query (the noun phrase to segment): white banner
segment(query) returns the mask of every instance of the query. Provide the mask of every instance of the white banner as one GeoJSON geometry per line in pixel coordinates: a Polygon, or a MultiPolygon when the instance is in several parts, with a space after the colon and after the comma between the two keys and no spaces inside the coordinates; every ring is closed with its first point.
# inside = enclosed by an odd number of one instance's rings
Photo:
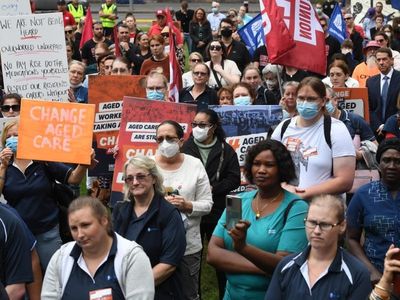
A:
{"type": "Polygon", "coordinates": [[[1,0],[0,3],[0,16],[9,16],[20,15],[31,14],[31,10],[30,1],[28,0],[1,0]]]}
{"type": "Polygon", "coordinates": [[[49,14],[37,14],[14,16],[0,17],[0,52],[2,60],[2,67],[4,83],[4,88],[6,93],[19,93],[23,98],[54,100],[67,100],[69,87],[68,70],[64,29],[63,22],[63,18],[61,13],[53,13],[49,14]]]}

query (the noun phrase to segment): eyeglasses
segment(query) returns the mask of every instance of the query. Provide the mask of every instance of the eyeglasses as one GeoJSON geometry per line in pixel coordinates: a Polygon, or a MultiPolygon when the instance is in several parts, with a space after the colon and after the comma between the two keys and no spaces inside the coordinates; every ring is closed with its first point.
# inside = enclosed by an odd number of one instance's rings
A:
{"type": "Polygon", "coordinates": [[[219,51],[223,48],[219,45],[211,45],[210,48],[210,50],[214,50],[219,51]]]}
{"type": "Polygon", "coordinates": [[[71,34],[72,32],[73,34],[73,30],[66,30],[65,33],[71,34]]]}
{"type": "Polygon", "coordinates": [[[136,181],[141,182],[145,180],[147,176],[153,175],[149,173],[150,174],[146,174],[130,175],[128,176],[123,178],[123,180],[124,180],[126,184],[130,184],[131,183],[136,179],[136,181]]]}
{"type": "Polygon", "coordinates": [[[11,107],[12,111],[20,111],[20,105],[16,104],[14,105],[2,105],[1,107],[1,111],[4,112],[9,112],[11,107]]]}
{"type": "Polygon", "coordinates": [[[201,61],[201,59],[191,59],[191,62],[196,63],[202,62],[201,61]]]}
{"type": "Polygon", "coordinates": [[[178,141],[179,139],[178,137],[164,136],[166,137],[159,136],[161,137],[156,137],[155,139],[156,143],[161,144],[165,139],[168,143],[172,143],[178,141]]]}
{"type": "Polygon", "coordinates": [[[329,231],[333,229],[333,227],[335,227],[339,225],[343,221],[333,224],[323,222],[319,222],[312,220],[304,219],[305,225],[308,228],[314,230],[318,225],[321,231],[329,231]]]}
{"type": "Polygon", "coordinates": [[[210,126],[211,128],[212,124],[204,123],[199,123],[193,122],[191,123],[192,127],[193,128],[198,127],[203,129],[210,126]]]}
{"type": "Polygon", "coordinates": [[[207,75],[209,75],[205,72],[193,72],[194,75],[198,77],[203,77],[207,75]]]}

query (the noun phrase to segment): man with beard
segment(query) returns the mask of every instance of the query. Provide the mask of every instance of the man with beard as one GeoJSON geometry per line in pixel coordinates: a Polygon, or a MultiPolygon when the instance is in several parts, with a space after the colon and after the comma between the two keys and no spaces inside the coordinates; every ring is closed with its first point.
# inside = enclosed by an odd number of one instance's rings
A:
{"type": "Polygon", "coordinates": [[[366,83],[367,79],[378,74],[379,74],[379,69],[376,62],[376,56],[375,54],[376,50],[380,48],[380,46],[376,41],[371,41],[363,48],[364,57],[364,61],[357,65],[353,71],[352,78],[356,79],[359,83],[359,87],[366,87],[366,83]]]}
{"type": "Polygon", "coordinates": [[[143,59],[135,54],[138,51],[137,46],[129,42],[130,38],[130,35],[128,26],[124,24],[122,24],[118,26],[118,33],[117,35],[120,49],[122,56],[123,56],[128,59],[131,65],[132,69],[132,73],[136,75],[140,73],[140,69],[143,62],[143,59]]]}
{"type": "Polygon", "coordinates": [[[221,40],[226,48],[227,59],[234,61],[237,65],[240,71],[243,72],[244,68],[250,63],[250,55],[246,47],[243,43],[236,41],[232,38],[232,33],[236,29],[232,20],[228,18],[221,19],[220,28],[221,40]]]}
{"type": "Polygon", "coordinates": [[[94,54],[95,47],[97,43],[104,42],[109,46],[113,43],[112,42],[104,37],[102,22],[94,22],[93,25],[93,38],[86,42],[83,46],[81,50],[82,56],[82,62],[83,62],[88,66],[92,64],[96,64],[97,63],[94,54]]]}

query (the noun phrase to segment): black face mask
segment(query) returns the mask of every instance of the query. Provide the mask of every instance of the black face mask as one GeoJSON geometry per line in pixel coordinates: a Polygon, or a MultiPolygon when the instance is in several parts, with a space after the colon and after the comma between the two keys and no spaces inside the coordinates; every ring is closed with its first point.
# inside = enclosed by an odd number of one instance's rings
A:
{"type": "Polygon", "coordinates": [[[222,28],[221,33],[222,36],[227,38],[231,36],[232,34],[232,29],[223,29],[222,28]]]}

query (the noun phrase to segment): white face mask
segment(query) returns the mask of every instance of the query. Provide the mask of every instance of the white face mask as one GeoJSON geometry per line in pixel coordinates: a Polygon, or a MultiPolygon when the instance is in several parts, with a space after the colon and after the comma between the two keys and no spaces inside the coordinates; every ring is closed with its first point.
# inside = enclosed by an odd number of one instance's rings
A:
{"type": "Polygon", "coordinates": [[[208,133],[210,129],[210,127],[201,128],[198,126],[193,128],[192,132],[194,139],[198,141],[198,142],[202,142],[206,140],[208,136],[208,133]]]}
{"type": "Polygon", "coordinates": [[[179,146],[177,142],[172,142],[170,143],[165,140],[158,146],[158,150],[162,156],[167,157],[165,158],[170,158],[174,156],[178,153],[179,153],[179,146]]]}

